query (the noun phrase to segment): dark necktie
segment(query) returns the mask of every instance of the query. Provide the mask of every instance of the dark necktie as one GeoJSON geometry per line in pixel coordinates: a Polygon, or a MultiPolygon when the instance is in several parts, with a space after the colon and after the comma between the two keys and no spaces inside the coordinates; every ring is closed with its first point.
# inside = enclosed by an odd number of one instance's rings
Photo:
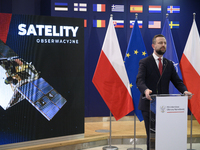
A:
{"type": "Polygon", "coordinates": [[[161,58],[158,58],[159,62],[159,69],[160,75],[162,75],[162,71],[163,67],[162,65],[161,58]]]}

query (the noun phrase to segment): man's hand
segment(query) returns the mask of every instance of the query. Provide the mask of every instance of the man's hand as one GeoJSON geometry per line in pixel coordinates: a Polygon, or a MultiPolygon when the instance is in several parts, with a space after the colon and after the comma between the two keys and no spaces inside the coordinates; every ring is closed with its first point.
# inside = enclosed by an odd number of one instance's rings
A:
{"type": "Polygon", "coordinates": [[[149,100],[153,100],[152,99],[150,95],[152,92],[152,90],[148,89],[146,89],[144,93],[146,98],[149,100]]]}
{"type": "Polygon", "coordinates": [[[193,94],[191,92],[187,91],[186,92],[185,90],[184,95],[188,96],[188,99],[191,99],[193,94]]]}

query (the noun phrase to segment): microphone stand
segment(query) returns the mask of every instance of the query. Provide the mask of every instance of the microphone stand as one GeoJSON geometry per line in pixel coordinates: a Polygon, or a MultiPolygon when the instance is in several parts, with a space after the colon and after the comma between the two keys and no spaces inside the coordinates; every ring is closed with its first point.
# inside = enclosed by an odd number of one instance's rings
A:
{"type": "Polygon", "coordinates": [[[163,70],[161,75],[157,83],[156,88],[156,92],[158,95],[158,86],[162,77],[164,72],[166,68],[168,63],[166,59],[165,62],[166,62],[166,66],[164,63],[165,67],[164,65],[164,70],[163,70]]]}

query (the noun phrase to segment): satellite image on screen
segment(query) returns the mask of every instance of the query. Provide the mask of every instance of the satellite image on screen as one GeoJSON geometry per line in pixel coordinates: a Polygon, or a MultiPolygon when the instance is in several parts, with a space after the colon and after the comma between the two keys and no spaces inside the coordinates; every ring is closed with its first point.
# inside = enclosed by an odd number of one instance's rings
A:
{"type": "Polygon", "coordinates": [[[39,76],[40,74],[35,68],[33,64],[31,62],[29,63],[20,58],[19,57],[14,51],[1,40],[0,41],[0,85],[1,87],[0,94],[2,97],[0,101],[0,103],[1,107],[5,110],[13,106],[19,102],[25,99],[29,101],[46,119],[50,121],[62,107],[62,106],[68,101],[64,98],[50,85],[41,77],[39,76]]]}

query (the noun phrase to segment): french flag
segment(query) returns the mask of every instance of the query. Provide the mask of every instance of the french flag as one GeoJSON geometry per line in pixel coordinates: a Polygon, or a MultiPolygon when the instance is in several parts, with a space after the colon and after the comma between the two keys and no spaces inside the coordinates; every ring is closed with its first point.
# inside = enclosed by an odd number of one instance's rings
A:
{"type": "Polygon", "coordinates": [[[133,102],[130,89],[130,86],[127,73],[125,67],[122,56],[115,29],[113,24],[113,20],[111,16],[110,18],[108,27],[102,48],[96,68],[93,77],[92,81],[95,86],[111,112],[115,118],[117,120],[118,120],[134,110],[133,102]]]}
{"type": "Polygon", "coordinates": [[[98,12],[105,12],[106,10],[106,5],[104,4],[93,4],[93,11],[98,12]]]}

